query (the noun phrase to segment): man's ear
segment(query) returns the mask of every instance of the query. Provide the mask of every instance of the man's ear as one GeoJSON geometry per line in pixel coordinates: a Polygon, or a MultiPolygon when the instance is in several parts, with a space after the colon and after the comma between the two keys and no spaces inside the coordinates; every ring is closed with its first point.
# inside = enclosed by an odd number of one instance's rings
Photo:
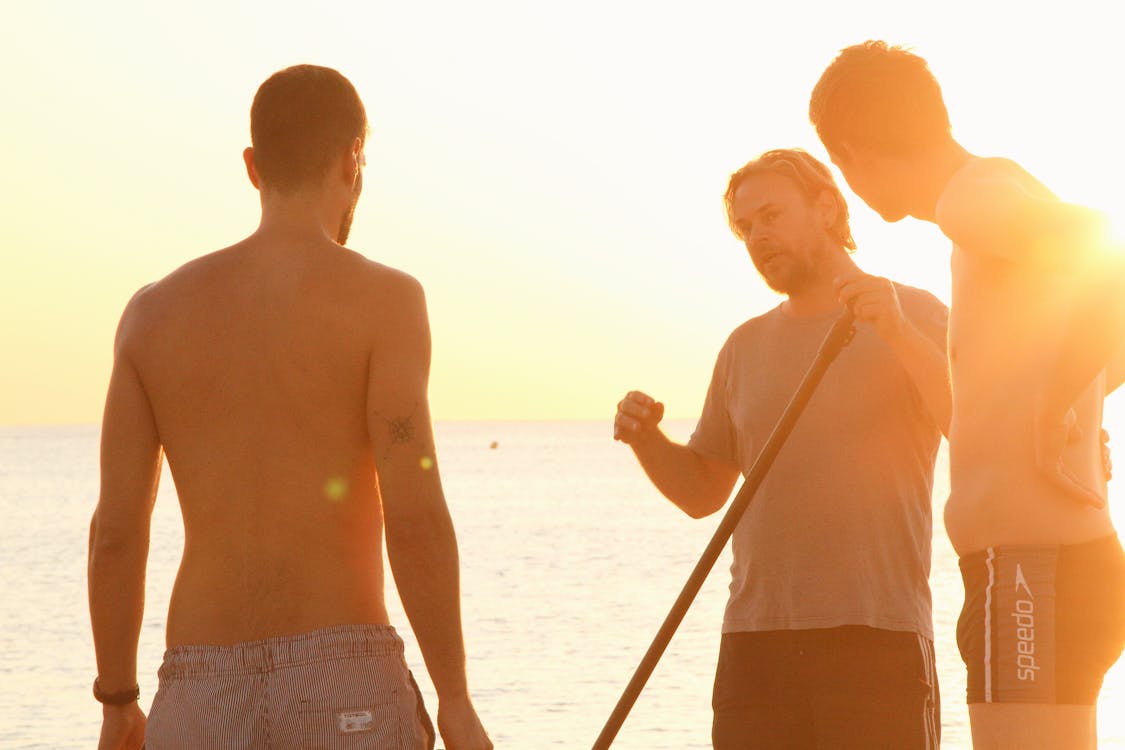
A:
{"type": "Polygon", "coordinates": [[[825,189],[820,191],[817,197],[816,202],[817,213],[823,229],[829,230],[836,224],[839,214],[840,207],[836,198],[830,190],[825,189]]]}
{"type": "Polygon", "coordinates": [[[341,163],[341,177],[354,186],[355,181],[359,178],[359,174],[363,166],[365,166],[365,159],[363,143],[362,139],[357,137],[353,141],[345,153],[341,163]]]}
{"type": "Polygon", "coordinates": [[[249,180],[256,189],[261,190],[259,177],[254,163],[252,147],[246,147],[243,152],[243,158],[249,180]]]}

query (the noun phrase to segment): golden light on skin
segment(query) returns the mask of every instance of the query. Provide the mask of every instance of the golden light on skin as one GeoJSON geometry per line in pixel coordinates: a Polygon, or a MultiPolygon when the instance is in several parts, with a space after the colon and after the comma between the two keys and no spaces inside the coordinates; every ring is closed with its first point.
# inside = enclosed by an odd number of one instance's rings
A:
{"type": "Polygon", "coordinates": [[[1121,211],[1115,211],[1107,214],[1108,218],[1107,232],[1109,245],[1110,250],[1117,253],[1125,253],[1125,214],[1121,211]]]}
{"type": "Polygon", "coordinates": [[[327,499],[334,502],[340,502],[344,500],[348,493],[348,481],[342,477],[336,476],[328,479],[324,487],[324,494],[327,499]]]}
{"type": "Polygon", "coordinates": [[[434,466],[434,462],[432,458],[428,456],[422,456],[419,462],[419,466],[424,470],[430,470],[434,466]]]}
{"type": "MultiPolygon", "coordinates": [[[[1097,243],[1097,252],[1102,255],[1119,255],[1125,252],[1125,208],[1113,203],[1106,203],[1104,200],[1098,204],[1090,204],[1091,208],[1097,212],[1099,222],[1092,241],[1097,243]]],[[[1103,198],[1113,191],[1107,190],[1098,191],[1103,198]]]]}

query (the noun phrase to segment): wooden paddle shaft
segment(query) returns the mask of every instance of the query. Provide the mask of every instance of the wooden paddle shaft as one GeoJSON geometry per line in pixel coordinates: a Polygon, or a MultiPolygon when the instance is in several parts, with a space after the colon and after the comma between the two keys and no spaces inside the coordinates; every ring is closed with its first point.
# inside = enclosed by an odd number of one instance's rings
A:
{"type": "Polygon", "coordinates": [[[769,470],[774,460],[829,366],[854,335],[854,319],[850,310],[846,310],[836,321],[823,340],[812,363],[760,452],[747,476],[651,644],[594,744],[592,750],[608,750],[631,709],[679,625],[769,470]]]}

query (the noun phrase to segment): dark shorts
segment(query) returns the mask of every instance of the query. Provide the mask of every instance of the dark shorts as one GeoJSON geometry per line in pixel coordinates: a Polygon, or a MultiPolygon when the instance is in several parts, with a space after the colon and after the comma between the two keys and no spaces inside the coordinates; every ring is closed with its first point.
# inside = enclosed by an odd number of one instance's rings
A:
{"type": "Polygon", "coordinates": [[[1125,640],[1125,556],[1116,535],[1077,545],[1045,545],[990,548],[961,558],[960,565],[965,587],[965,603],[958,622],[958,645],[967,669],[967,703],[1003,703],[1095,705],[1106,672],[1120,656],[1125,640]]]}
{"type": "Polygon", "coordinates": [[[403,643],[391,626],[354,625],[328,628],[298,635],[225,646],[192,646],[169,648],[159,672],[159,683],[146,728],[146,750],[273,748],[277,750],[344,747],[355,750],[432,750],[435,740],[432,726],[403,657],[403,643]]]}
{"type": "Polygon", "coordinates": [[[726,633],[722,638],[713,696],[714,717],[712,735],[715,750],[927,750],[938,747],[940,735],[940,704],[932,641],[915,633],[882,630],[858,626],[825,629],[726,633]]]}

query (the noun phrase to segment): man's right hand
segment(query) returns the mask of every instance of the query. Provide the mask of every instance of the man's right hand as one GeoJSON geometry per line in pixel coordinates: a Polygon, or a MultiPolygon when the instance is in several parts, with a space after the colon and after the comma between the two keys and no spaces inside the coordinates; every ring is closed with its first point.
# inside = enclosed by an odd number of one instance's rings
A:
{"type": "Polygon", "coordinates": [[[646,394],[638,391],[631,391],[618,403],[614,426],[614,439],[632,445],[636,441],[650,435],[656,429],[664,414],[664,405],[646,394]]]}
{"type": "Polygon", "coordinates": [[[470,700],[467,695],[462,698],[439,701],[437,716],[437,726],[446,750],[492,750],[493,746],[470,700]]]}

